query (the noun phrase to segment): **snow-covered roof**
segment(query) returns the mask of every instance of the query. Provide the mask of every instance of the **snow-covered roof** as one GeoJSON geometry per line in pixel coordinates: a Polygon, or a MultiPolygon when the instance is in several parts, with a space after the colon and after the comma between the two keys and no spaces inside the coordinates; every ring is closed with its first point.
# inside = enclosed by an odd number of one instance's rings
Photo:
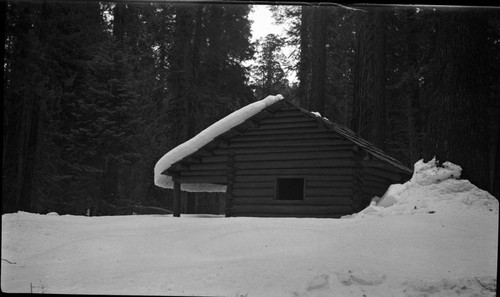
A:
{"type": "MultiPolygon", "coordinates": [[[[218,137],[228,132],[251,118],[257,117],[261,114],[272,109],[277,109],[282,108],[283,104],[289,107],[295,108],[305,115],[324,124],[326,128],[357,145],[370,155],[376,159],[382,161],[398,171],[410,175],[412,171],[397,160],[389,156],[369,142],[365,140],[348,128],[333,122],[323,117],[318,112],[311,112],[299,107],[288,101],[284,100],[282,95],[269,96],[262,100],[255,102],[240,109],[234,112],[210,126],[191,139],[173,149],[163,156],[157,163],[154,170],[155,174],[155,185],[165,188],[173,188],[174,183],[172,177],[163,173],[177,162],[195,153],[212,142],[218,137]],[[279,102],[280,104],[274,105],[279,102]]],[[[182,190],[193,192],[226,192],[226,186],[224,185],[205,183],[198,183],[194,184],[181,184],[182,190]]]]}
{"type": "MultiPolygon", "coordinates": [[[[218,136],[228,131],[232,128],[242,123],[251,117],[260,112],[267,107],[283,99],[283,95],[270,95],[262,100],[252,103],[232,113],[213,124],[192,138],[176,147],[164,155],[156,164],[154,170],[154,179],[155,185],[165,188],[173,188],[173,178],[162,173],[175,163],[195,152],[213,140],[218,136]]],[[[226,186],[222,185],[206,184],[183,184],[182,189],[187,191],[212,192],[225,192],[226,186]]]]}

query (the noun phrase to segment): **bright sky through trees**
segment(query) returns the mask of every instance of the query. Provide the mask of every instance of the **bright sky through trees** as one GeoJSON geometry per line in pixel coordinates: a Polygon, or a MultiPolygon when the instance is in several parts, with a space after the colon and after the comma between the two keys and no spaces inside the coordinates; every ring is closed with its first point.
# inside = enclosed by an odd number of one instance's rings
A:
{"type": "Polygon", "coordinates": [[[272,17],[272,14],[267,5],[253,5],[253,9],[248,18],[253,21],[252,28],[252,42],[260,38],[264,37],[269,34],[274,34],[278,35],[284,33],[284,27],[281,25],[277,25],[272,17]]]}
{"type": "MultiPolygon", "coordinates": [[[[285,32],[285,25],[276,24],[273,18],[270,10],[268,5],[252,5],[252,10],[249,15],[249,19],[253,22],[251,30],[252,32],[252,36],[251,41],[254,42],[258,39],[266,36],[269,34],[283,35],[285,32]]],[[[290,83],[297,82],[296,73],[292,71],[287,71],[287,77],[290,83]]],[[[288,47],[284,47],[283,52],[287,58],[294,49],[288,47]]],[[[255,61],[249,61],[249,64],[251,64],[255,61]]]]}

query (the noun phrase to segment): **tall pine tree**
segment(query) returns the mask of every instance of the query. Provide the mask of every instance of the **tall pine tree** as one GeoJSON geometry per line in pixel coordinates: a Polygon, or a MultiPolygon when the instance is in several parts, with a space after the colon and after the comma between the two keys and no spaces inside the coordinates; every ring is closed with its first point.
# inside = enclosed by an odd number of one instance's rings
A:
{"type": "Polygon", "coordinates": [[[449,161],[460,165],[463,169],[463,178],[469,179],[472,183],[483,189],[488,189],[489,185],[488,140],[489,135],[488,118],[488,109],[489,87],[487,72],[488,64],[486,52],[487,46],[486,42],[487,20],[481,12],[476,10],[456,11],[443,11],[439,13],[439,23],[436,50],[433,58],[431,84],[429,88],[430,106],[428,118],[429,122],[424,150],[426,160],[435,157],[442,162],[449,161]]]}

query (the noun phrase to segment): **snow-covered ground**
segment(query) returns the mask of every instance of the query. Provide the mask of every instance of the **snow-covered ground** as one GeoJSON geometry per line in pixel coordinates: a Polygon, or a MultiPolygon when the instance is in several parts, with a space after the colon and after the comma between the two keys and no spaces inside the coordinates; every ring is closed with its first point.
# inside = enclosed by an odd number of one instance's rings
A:
{"type": "Polygon", "coordinates": [[[385,196],[358,214],[340,219],[286,218],[228,218],[206,215],[184,215],[180,218],[163,215],[98,217],[44,215],[21,212],[2,216],[1,288],[3,292],[13,292],[138,295],[269,296],[495,296],[497,268],[498,230],[498,202],[492,196],[459,177],[461,168],[448,162],[441,168],[432,161],[415,163],[415,175],[405,184],[391,186],[385,196]]]}

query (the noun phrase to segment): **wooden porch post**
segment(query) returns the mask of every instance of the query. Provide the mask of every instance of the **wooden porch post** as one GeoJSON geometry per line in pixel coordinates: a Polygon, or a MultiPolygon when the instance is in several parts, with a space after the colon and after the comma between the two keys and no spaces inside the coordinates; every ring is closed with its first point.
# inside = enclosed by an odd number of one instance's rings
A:
{"type": "Polygon", "coordinates": [[[173,216],[176,217],[180,217],[180,213],[181,213],[180,209],[181,201],[181,188],[180,183],[176,182],[174,182],[174,190],[173,209],[173,216]]]}
{"type": "Polygon", "coordinates": [[[235,170],[234,151],[230,151],[228,155],[227,164],[227,187],[226,191],[225,212],[225,216],[227,217],[231,217],[232,215],[232,208],[234,196],[233,193],[233,188],[235,176],[235,170]]]}

